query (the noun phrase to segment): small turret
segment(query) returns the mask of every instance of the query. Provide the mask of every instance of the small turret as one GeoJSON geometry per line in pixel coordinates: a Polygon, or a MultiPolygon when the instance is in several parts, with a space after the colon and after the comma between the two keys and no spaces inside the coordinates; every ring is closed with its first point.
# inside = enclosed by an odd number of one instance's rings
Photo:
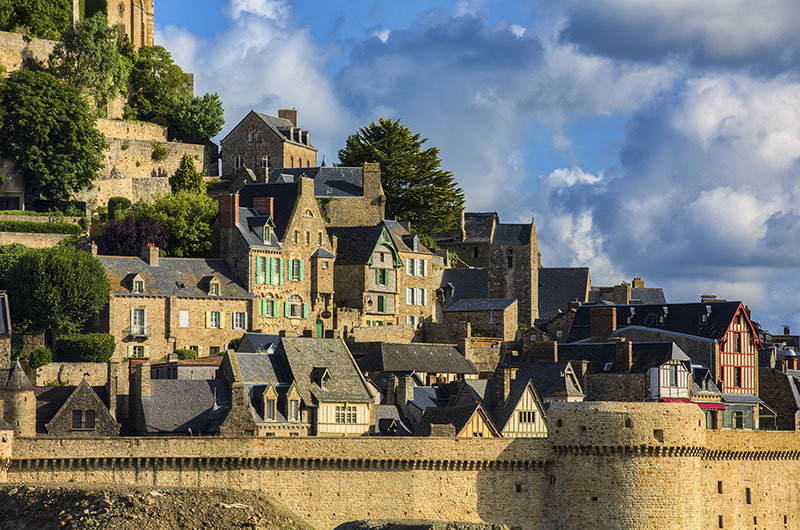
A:
{"type": "Polygon", "coordinates": [[[35,437],[36,413],[36,399],[33,386],[18,361],[8,374],[7,380],[0,390],[0,401],[4,402],[3,418],[13,427],[16,436],[29,437],[35,437]]]}

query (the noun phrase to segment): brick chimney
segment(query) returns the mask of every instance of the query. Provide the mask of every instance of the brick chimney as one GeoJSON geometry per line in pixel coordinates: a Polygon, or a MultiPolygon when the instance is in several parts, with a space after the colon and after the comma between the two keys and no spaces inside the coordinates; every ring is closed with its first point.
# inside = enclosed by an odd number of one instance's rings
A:
{"type": "Polygon", "coordinates": [[[142,248],[142,259],[150,266],[155,267],[159,266],[159,248],[152,243],[147,243],[147,245],[142,248]]]}
{"type": "Polygon", "coordinates": [[[614,298],[613,300],[615,304],[624,305],[630,303],[631,295],[631,286],[627,282],[623,282],[619,285],[614,286],[614,298]]]}
{"type": "Polygon", "coordinates": [[[640,289],[645,287],[645,284],[642,278],[639,277],[635,277],[632,282],[632,287],[635,288],[640,289]]]}
{"type": "Polygon", "coordinates": [[[262,216],[269,216],[270,218],[274,218],[274,197],[255,197],[253,200],[253,206],[257,213],[262,216]]]}
{"type": "Polygon", "coordinates": [[[616,328],[616,307],[602,306],[590,308],[590,336],[606,338],[612,335],[616,328]]]}
{"type": "Polygon", "coordinates": [[[278,117],[280,118],[289,120],[291,123],[293,128],[297,127],[297,109],[278,109],[278,117]]]}
{"type": "Polygon", "coordinates": [[[498,368],[498,372],[496,378],[496,407],[503,407],[509,397],[512,377],[512,369],[507,366],[502,366],[498,368]]]}
{"type": "Polygon", "coordinates": [[[612,337],[615,347],[614,370],[617,372],[630,372],[632,365],[632,343],[628,341],[625,337],[612,337]]]}
{"type": "Polygon", "coordinates": [[[219,209],[220,227],[223,228],[231,229],[235,227],[239,220],[239,194],[225,194],[219,197],[219,209]]]}

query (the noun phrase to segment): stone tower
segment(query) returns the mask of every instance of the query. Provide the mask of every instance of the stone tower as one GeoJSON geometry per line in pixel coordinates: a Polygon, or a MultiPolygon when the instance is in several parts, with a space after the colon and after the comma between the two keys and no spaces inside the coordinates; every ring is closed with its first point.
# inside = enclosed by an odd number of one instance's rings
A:
{"type": "Polygon", "coordinates": [[[109,0],[107,7],[108,22],[109,26],[119,25],[121,34],[129,39],[137,50],[143,46],[154,46],[154,0],[109,0]]]}
{"type": "Polygon", "coordinates": [[[3,419],[13,427],[15,436],[30,437],[35,437],[36,413],[36,398],[33,387],[18,360],[15,365],[8,374],[6,383],[0,390],[0,399],[3,403],[3,419]]]}

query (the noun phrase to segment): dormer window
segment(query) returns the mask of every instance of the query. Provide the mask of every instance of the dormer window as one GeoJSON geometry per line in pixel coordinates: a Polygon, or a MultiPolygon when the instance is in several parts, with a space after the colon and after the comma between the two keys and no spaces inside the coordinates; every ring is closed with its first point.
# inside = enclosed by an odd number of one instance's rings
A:
{"type": "Polygon", "coordinates": [[[144,281],[141,279],[135,279],[133,282],[133,292],[136,293],[143,293],[144,291],[144,281]]]}
{"type": "Polygon", "coordinates": [[[311,378],[312,382],[316,383],[322,389],[327,389],[329,381],[331,380],[331,376],[329,370],[325,367],[314,367],[311,372],[311,378]]]}
{"type": "Polygon", "coordinates": [[[299,421],[299,400],[293,399],[289,401],[289,421],[299,421]]]}
{"type": "Polygon", "coordinates": [[[275,399],[267,399],[265,403],[265,420],[272,421],[275,419],[275,399]]]}
{"type": "Polygon", "coordinates": [[[265,243],[269,243],[271,240],[271,235],[272,233],[271,228],[268,224],[263,226],[262,238],[265,243]]]}
{"type": "Polygon", "coordinates": [[[303,214],[304,217],[308,217],[309,218],[313,217],[311,210],[307,209],[306,209],[303,214]]]}
{"type": "Polygon", "coordinates": [[[212,281],[210,285],[209,294],[212,296],[219,296],[220,292],[220,285],[218,281],[212,281]]]}

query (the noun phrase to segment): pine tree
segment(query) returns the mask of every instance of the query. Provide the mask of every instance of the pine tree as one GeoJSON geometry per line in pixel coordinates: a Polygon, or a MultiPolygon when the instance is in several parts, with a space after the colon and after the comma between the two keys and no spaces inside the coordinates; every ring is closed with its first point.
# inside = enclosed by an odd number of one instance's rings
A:
{"type": "Polygon", "coordinates": [[[203,178],[205,176],[204,172],[197,172],[191,155],[185,153],[181,160],[179,167],[173,176],[169,180],[173,194],[182,191],[187,191],[193,193],[205,194],[207,187],[203,178]]]}
{"type": "Polygon", "coordinates": [[[427,140],[400,123],[400,119],[393,121],[382,118],[348,137],[345,148],[338,151],[341,166],[358,167],[367,162],[378,162],[381,167],[381,181],[387,199],[386,216],[409,222],[413,230],[421,236],[425,236],[448,229],[457,223],[464,205],[464,194],[453,178],[453,173],[440,168],[439,150],[435,146],[423,150],[423,145],[427,140]]]}

